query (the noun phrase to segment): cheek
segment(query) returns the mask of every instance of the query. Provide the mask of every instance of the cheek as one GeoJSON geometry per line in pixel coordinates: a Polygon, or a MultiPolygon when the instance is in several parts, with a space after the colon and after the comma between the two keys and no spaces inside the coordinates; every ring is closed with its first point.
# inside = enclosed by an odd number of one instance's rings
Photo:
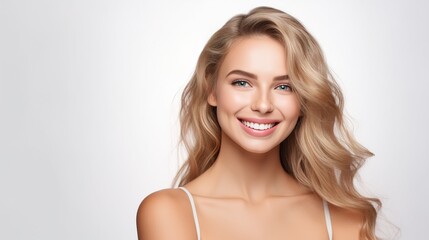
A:
{"type": "Polygon", "coordinates": [[[217,95],[218,108],[221,108],[225,110],[231,110],[231,111],[239,109],[247,105],[250,98],[246,93],[240,93],[235,91],[227,90],[222,90],[218,96],[217,95]]]}
{"type": "Polygon", "coordinates": [[[300,104],[298,98],[295,96],[288,96],[287,99],[281,98],[283,99],[279,99],[277,106],[285,117],[291,118],[295,118],[299,117],[300,113],[300,104]]]}

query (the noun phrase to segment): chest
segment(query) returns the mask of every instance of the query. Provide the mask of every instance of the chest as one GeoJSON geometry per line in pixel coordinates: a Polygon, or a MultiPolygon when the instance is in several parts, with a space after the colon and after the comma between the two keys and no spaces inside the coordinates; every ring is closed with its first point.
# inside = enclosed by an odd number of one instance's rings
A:
{"type": "Polygon", "coordinates": [[[316,199],[277,199],[258,204],[248,204],[235,200],[196,199],[196,204],[199,220],[201,235],[202,240],[262,240],[268,239],[273,240],[283,240],[287,239],[300,240],[314,239],[328,240],[328,236],[323,205],[321,201],[316,199]]]}

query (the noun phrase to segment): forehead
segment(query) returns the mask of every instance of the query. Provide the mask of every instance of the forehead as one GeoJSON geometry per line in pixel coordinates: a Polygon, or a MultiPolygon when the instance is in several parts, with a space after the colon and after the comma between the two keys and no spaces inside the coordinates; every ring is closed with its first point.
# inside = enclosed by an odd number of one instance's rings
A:
{"type": "Polygon", "coordinates": [[[221,65],[219,73],[221,77],[233,70],[241,70],[253,73],[258,76],[260,75],[265,76],[278,76],[287,74],[286,55],[285,49],[282,44],[270,37],[263,35],[257,35],[251,36],[242,37],[234,41],[230,48],[221,65]]]}

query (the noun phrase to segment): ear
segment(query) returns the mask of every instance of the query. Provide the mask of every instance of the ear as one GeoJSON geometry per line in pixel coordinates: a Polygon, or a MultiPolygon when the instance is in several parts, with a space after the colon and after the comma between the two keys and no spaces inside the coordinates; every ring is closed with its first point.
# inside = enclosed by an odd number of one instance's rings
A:
{"type": "Polygon", "coordinates": [[[208,104],[214,107],[218,106],[217,105],[217,100],[216,95],[214,90],[212,90],[207,99],[208,104]]]}

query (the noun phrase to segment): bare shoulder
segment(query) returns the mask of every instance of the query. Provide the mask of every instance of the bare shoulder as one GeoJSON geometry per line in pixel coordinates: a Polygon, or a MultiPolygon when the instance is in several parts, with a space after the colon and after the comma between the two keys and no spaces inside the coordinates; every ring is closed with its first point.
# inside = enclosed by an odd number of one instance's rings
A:
{"type": "Polygon", "coordinates": [[[192,211],[186,195],[182,190],[176,189],[165,189],[153,193],[147,196],[140,205],[137,212],[137,226],[138,238],[141,240],[186,239],[193,239],[192,231],[195,231],[193,226],[192,211]]]}
{"type": "Polygon", "coordinates": [[[149,216],[154,217],[160,217],[163,213],[172,211],[174,212],[180,209],[180,203],[183,202],[183,197],[180,190],[176,189],[165,189],[150,194],[142,201],[138,209],[137,216],[139,221],[139,217],[145,217],[149,216]]]}
{"type": "Polygon", "coordinates": [[[363,224],[363,215],[359,211],[351,209],[341,208],[336,206],[330,205],[331,217],[332,217],[333,233],[336,239],[359,240],[359,234],[363,224]]]}

